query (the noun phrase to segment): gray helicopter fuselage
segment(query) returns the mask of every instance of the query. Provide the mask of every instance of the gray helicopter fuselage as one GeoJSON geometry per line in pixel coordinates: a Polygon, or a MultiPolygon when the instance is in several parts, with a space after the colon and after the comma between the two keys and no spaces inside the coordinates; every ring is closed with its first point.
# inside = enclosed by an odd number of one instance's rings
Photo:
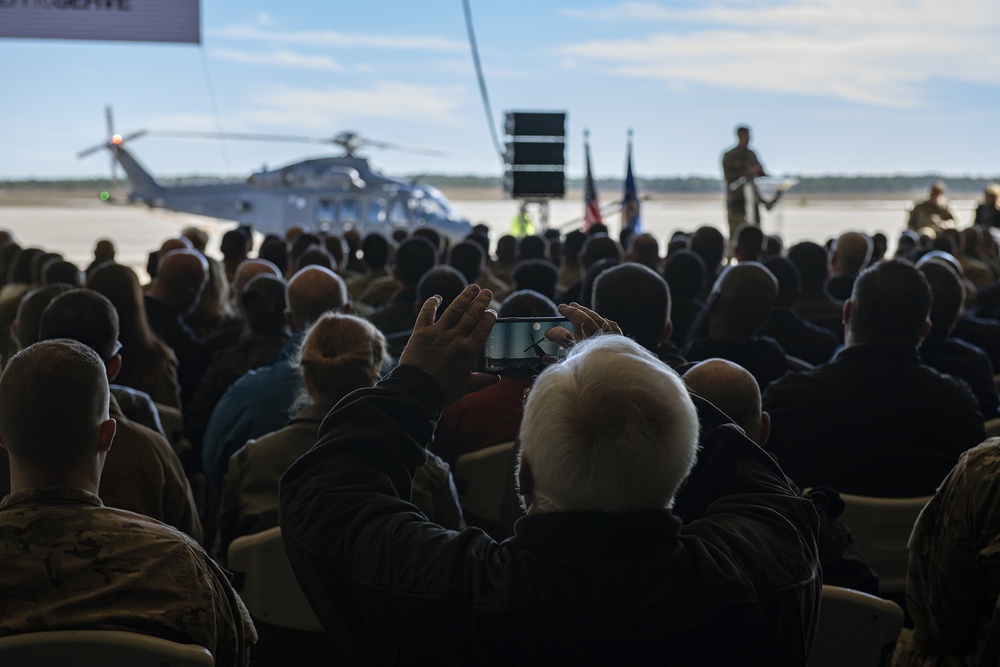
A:
{"type": "Polygon", "coordinates": [[[411,229],[425,224],[454,241],[460,241],[471,232],[471,224],[459,216],[440,192],[434,188],[389,178],[376,171],[366,159],[353,156],[315,158],[252,174],[246,182],[199,185],[165,186],[156,183],[124,148],[116,145],[113,150],[134,184],[129,201],[145,203],[152,207],[236,221],[250,226],[264,234],[273,233],[281,235],[293,227],[339,234],[349,226],[364,234],[378,232],[388,236],[398,227],[411,229]]]}

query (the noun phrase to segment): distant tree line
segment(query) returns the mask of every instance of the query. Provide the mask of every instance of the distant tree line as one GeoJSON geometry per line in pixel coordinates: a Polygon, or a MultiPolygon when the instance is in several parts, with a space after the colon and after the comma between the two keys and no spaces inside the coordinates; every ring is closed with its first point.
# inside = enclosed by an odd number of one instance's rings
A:
{"type": "MultiPolygon", "coordinates": [[[[877,194],[908,194],[925,191],[934,180],[943,180],[951,194],[978,195],[988,182],[1000,182],[1000,175],[989,177],[947,176],[936,174],[916,175],[867,175],[787,176],[800,180],[794,191],[796,195],[877,194]]],[[[720,194],[723,190],[723,182],[717,178],[689,176],[683,177],[637,178],[640,193],[667,193],[720,194]]],[[[423,174],[409,178],[443,189],[501,189],[502,178],[495,176],[423,174]]],[[[31,188],[76,189],[108,187],[108,179],[26,179],[22,180],[0,180],[0,189],[31,188]]],[[[222,179],[205,176],[190,176],[159,179],[165,185],[175,185],[223,181],[222,179]]],[[[622,188],[622,179],[600,178],[597,182],[598,189],[614,191],[622,188]]],[[[583,189],[583,178],[569,178],[566,186],[570,189],[583,189]]]]}

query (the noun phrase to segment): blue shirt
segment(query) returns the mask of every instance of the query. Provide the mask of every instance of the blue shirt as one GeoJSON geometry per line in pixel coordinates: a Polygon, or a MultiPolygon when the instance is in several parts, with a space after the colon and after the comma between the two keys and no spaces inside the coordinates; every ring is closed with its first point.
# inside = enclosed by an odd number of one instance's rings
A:
{"type": "Polygon", "coordinates": [[[229,457],[250,440],[285,427],[293,417],[292,410],[293,403],[304,387],[294,353],[301,345],[305,332],[299,332],[287,341],[272,364],[246,373],[225,392],[213,412],[203,439],[202,462],[208,479],[220,484],[227,473],[229,457]]]}

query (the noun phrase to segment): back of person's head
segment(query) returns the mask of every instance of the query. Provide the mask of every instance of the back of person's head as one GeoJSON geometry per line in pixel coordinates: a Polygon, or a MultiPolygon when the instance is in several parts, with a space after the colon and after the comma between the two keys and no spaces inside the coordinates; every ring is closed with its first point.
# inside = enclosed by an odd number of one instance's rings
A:
{"type": "Polygon", "coordinates": [[[582,249],[587,237],[581,230],[573,230],[566,235],[563,245],[563,262],[576,267],[578,260],[578,256],[582,249]]]}
{"type": "Polygon", "coordinates": [[[59,283],[66,284],[76,287],[82,287],[84,282],[84,274],[74,263],[64,260],[53,260],[44,265],[42,276],[42,285],[51,285],[59,283]]]}
{"type": "Polygon", "coordinates": [[[386,343],[384,335],[368,321],[354,316],[338,313],[329,313],[320,317],[308,330],[300,351],[299,366],[308,392],[314,404],[332,405],[354,389],[372,386],[378,378],[380,366],[387,360],[386,343]]]}
{"type": "Polygon", "coordinates": [[[727,338],[739,340],[749,340],[769,320],[777,295],[777,281],[768,269],[756,262],[743,262],[726,268],[717,280],[709,300],[709,336],[713,338],[727,338]]]}
{"type": "Polygon", "coordinates": [[[596,262],[605,259],[613,259],[617,263],[622,261],[623,255],[622,249],[618,242],[612,239],[606,234],[589,235],[582,248],[580,262],[581,268],[585,271],[596,262]]]}
{"type": "Polygon", "coordinates": [[[550,299],[554,299],[558,277],[558,269],[547,260],[541,259],[520,262],[514,272],[513,276],[515,284],[518,290],[532,290],[540,293],[550,299]]]}
{"type": "Polygon", "coordinates": [[[883,261],[863,271],[855,281],[850,302],[850,312],[845,333],[848,343],[886,343],[916,347],[930,328],[929,317],[932,299],[930,286],[918,269],[908,262],[900,260],[883,261]]]}
{"type": "Polygon", "coordinates": [[[282,332],[285,328],[286,290],[286,284],[283,279],[268,273],[255,275],[247,284],[240,297],[245,317],[246,326],[252,334],[261,336],[272,335],[282,332]]]}
{"type": "Polygon", "coordinates": [[[21,300],[19,304],[14,325],[16,330],[17,343],[22,348],[32,345],[39,340],[39,326],[42,314],[48,306],[57,296],[73,289],[70,285],[60,283],[37,288],[27,293],[21,300]]]}
{"type": "Polygon", "coordinates": [[[331,268],[338,270],[343,266],[346,254],[344,241],[339,235],[328,235],[323,238],[323,248],[332,260],[333,264],[331,268]]]}
{"type": "Polygon", "coordinates": [[[278,268],[280,275],[287,275],[288,257],[288,247],[284,240],[277,238],[264,239],[257,254],[259,259],[270,262],[278,268]]]}
{"type": "Polygon", "coordinates": [[[654,235],[649,233],[634,234],[629,240],[627,258],[631,261],[649,267],[650,269],[657,270],[660,262],[659,249],[659,245],[658,241],[654,235]]]}
{"type": "Polygon", "coordinates": [[[76,289],[64,293],[56,297],[43,312],[39,326],[39,340],[45,340],[65,338],[75,340],[93,349],[106,363],[118,352],[119,320],[117,312],[111,302],[98,292],[87,289],[76,289]]]}
{"type": "Polygon", "coordinates": [[[519,239],[517,255],[519,262],[547,258],[547,251],[546,242],[543,237],[536,235],[529,235],[519,239]]]}
{"type": "Polygon", "coordinates": [[[873,246],[873,250],[870,262],[871,263],[883,260],[888,248],[888,240],[885,234],[881,232],[876,232],[871,237],[873,246]]]}
{"type": "Polygon", "coordinates": [[[348,309],[349,303],[346,284],[342,278],[329,269],[318,266],[307,266],[296,273],[290,278],[286,287],[286,301],[293,327],[297,330],[302,330],[329,310],[339,311],[348,309]]]}
{"type": "Polygon", "coordinates": [[[592,225],[586,232],[588,236],[603,235],[609,235],[609,229],[607,225],[602,222],[597,222],[592,225]]]}
{"type": "Polygon", "coordinates": [[[518,242],[516,237],[508,234],[500,237],[497,243],[496,250],[496,259],[498,264],[507,265],[513,264],[516,259],[518,242]]]}
{"type": "Polygon", "coordinates": [[[578,300],[580,304],[586,307],[590,307],[593,296],[595,282],[602,273],[615,266],[619,265],[619,260],[614,258],[605,258],[595,262],[587,268],[581,282],[580,294],[578,300]]]}
{"type": "Polygon", "coordinates": [[[464,240],[466,242],[472,243],[478,246],[482,252],[484,259],[484,263],[488,263],[489,259],[490,241],[488,233],[478,232],[475,231],[469,234],[464,240]]]}
{"type": "Polygon", "coordinates": [[[435,251],[435,264],[442,251],[446,247],[446,243],[440,234],[432,228],[427,226],[419,226],[411,232],[411,238],[421,238],[429,242],[435,251]]]}
{"type": "Polygon", "coordinates": [[[303,232],[296,235],[292,240],[290,246],[290,254],[293,265],[298,259],[301,254],[314,246],[322,246],[322,241],[317,235],[307,232],[303,232]]]}
{"type": "Polygon", "coordinates": [[[296,272],[307,266],[320,266],[331,270],[335,270],[336,264],[333,257],[322,247],[318,245],[312,245],[307,248],[296,257],[293,267],[296,272]]]}
{"type": "Polygon", "coordinates": [[[765,247],[765,235],[759,226],[753,225],[748,223],[744,223],[738,227],[735,233],[735,239],[733,240],[734,252],[734,256],[737,261],[760,261],[763,252],[765,247]]]}
{"type": "Polygon", "coordinates": [[[871,239],[867,235],[857,232],[845,232],[839,236],[833,248],[830,264],[834,273],[842,275],[853,276],[859,274],[868,264],[872,256],[873,246],[871,239]]]}
{"type": "Polygon", "coordinates": [[[45,267],[52,262],[62,260],[62,255],[52,252],[44,252],[37,255],[32,259],[31,272],[31,282],[36,285],[41,285],[46,284],[44,281],[44,275],[45,267]]]}
{"type": "Polygon", "coordinates": [[[247,247],[246,236],[238,230],[234,229],[224,233],[220,242],[220,251],[224,259],[228,261],[240,261],[246,258],[247,252],[247,247]]]}
{"type": "Polygon", "coordinates": [[[706,275],[706,267],[700,255],[688,250],[679,250],[668,255],[664,262],[663,269],[663,276],[669,287],[672,298],[679,303],[690,303],[702,292],[706,275]]]}
{"type": "Polygon", "coordinates": [[[478,281],[485,267],[486,255],[479,244],[471,241],[463,241],[453,246],[450,251],[448,261],[449,265],[458,270],[465,278],[468,283],[473,283],[478,281]]]}
{"type": "Polygon", "coordinates": [[[784,248],[784,242],[780,235],[774,234],[766,236],[765,245],[762,256],[764,258],[781,255],[784,248]]]}
{"type": "Polygon", "coordinates": [[[522,491],[531,498],[532,508],[541,511],[583,511],[616,512],[662,509],[671,505],[678,487],[695,462],[699,427],[696,410],[680,377],[649,352],[625,336],[607,335],[587,339],[572,348],[564,362],[550,366],[539,375],[526,402],[520,432],[522,466],[530,468],[530,489],[525,489],[526,472],[521,471],[522,491]]]}
{"type": "Polygon", "coordinates": [[[32,266],[34,258],[44,253],[43,249],[32,247],[23,249],[15,254],[8,270],[7,283],[26,284],[32,284],[32,266]]]}
{"type": "Polygon", "coordinates": [[[181,231],[181,236],[188,239],[191,243],[193,248],[203,253],[206,251],[209,238],[209,234],[200,228],[188,226],[181,231]]]}
{"type": "Polygon", "coordinates": [[[828,256],[826,250],[819,244],[809,241],[803,241],[794,245],[789,249],[787,258],[798,269],[803,291],[811,291],[821,290],[828,275],[828,256]]]}
{"type": "Polygon", "coordinates": [[[543,317],[558,317],[559,313],[556,304],[549,298],[533,290],[518,290],[507,296],[503,301],[498,312],[499,317],[530,317],[534,318],[543,317]]]}
{"type": "Polygon", "coordinates": [[[784,308],[791,308],[801,292],[801,281],[798,269],[792,262],[785,258],[778,256],[774,256],[766,259],[762,264],[776,277],[778,289],[775,307],[784,308]]]}
{"type": "Polygon", "coordinates": [[[712,280],[716,274],[726,252],[726,238],[720,230],[712,226],[702,225],[692,234],[690,240],[690,250],[701,257],[705,265],[708,279],[712,280]]]}
{"type": "Polygon", "coordinates": [[[371,232],[365,236],[361,243],[362,259],[366,266],[371,270],[380,270],[386,268],[390,252],[390,245],[388,240],[380,234],[375,232],[371,232]]]}
{"type": "Polygon", "coordinates": [[[669,334],[668,323],[670,316],[670,291],[665,280],[649,267],[633,262],[628,262],[610,268],[600,274],[594,282],[592,308],[604,317],[617,323],[625,335],[635,340],[646,349],[654,351],[669,334]]]}
{"type": "Polygon", "coordinates": [[[209,265],[205,258],[198,252],[190,249],[173,250],[160,256],[153,292],[157,296],[165,299],[182,309],[194,305],[209,277],[209,265]]]}
{"type": "Polygon", "coordinates": [[[753,441],[763,446],[769,431],[769,418],[762,410],[761,394],[759,386],[752,374],[741,366],[730,361],[718,358],[712,358],[701,362],[687,370],[683,377],[685,383],[693,393],[709,401],[734,421],[746,434],[753,441]]]}
{"type": "Polygon", "coordinates": [[[0,438],[13,461],[56,473],[71,471],[97,453],[97,439],[102,426],[108,420],[109,392],[105,366],[101,358],[88,346],[73,340],[57,339],[37,343],[11,357],[0,379],[0,438]]]}
{"type": "Polygon", "coordinates": [[[414,236],[401,243],[395,255],[394,262],[394,268],[399,281],[406,286],[415,286],[423,275],[437,264],[437,249],[424,237],[414,236]]]}
{"type": "Polygon", "coordinates": [[[927,281],[931,289],[932,295],[932,304],[930,314],[930,318],[932,325],[931,336],[940,339],[946,338],[954,328],[957,323],[964,298],[964,288],[958,277],[952,269],[941,262],[929,261],[920,265],[919,270],[927,281]]]}
{"type": "Polygon", "coordinates": [[[266,259],[257,258],[245,260],[238,265],[234,274],[233,283],[234,293],[238,297],[243,293],[251,280],[256,277],[263,274],[270,275],[281,279],[283,275],[278,266],[266,259]]]}
{"type": "Polygon", "coordinates": [[[418,311],[425,301],[435,295],[442,296],[442,302],[438,310],[439,316],[465,288],[469,283],[458,270],[450,266],[439,265],[426,272],[421,278],[417,285],[417,295],[414,308],[418,311]]]}

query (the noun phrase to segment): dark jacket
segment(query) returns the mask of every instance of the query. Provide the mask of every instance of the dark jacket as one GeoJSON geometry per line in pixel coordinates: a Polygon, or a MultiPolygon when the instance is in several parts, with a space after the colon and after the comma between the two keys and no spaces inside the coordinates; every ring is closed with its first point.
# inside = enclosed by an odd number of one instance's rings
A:
{"type": "Polygon", "coordinates": [[[442,404],[441,391],[424,372],[402,365],[372,389],[352,392],[325,418],[317,445],[287,471],[281,482],[281,525],[288,555],[305,592],[345,664],[625,664],[670,662],[679,665],[804,665],[814,634],[820,582],[815,540],[818,519],[810,502],[795,496],[776,463],[732,425],[717,427],[703,436],[694,494],[684,504],[696,519],[684,526],[669,509],[626,513],[557,512],[533,514],[518,520],[513,537],[499,544],[478,529],[451,532],[428,522],[407,500],[414,471],[424,460],[442,404]]]}
{"type": "Polygon", "coordinates": [[[888,497],[930,496],[964,451],[984,440],[983,418],[968,384],[921,364],[915,348],[904,346],[873,344],[842,348],[830,362],[805,373],[790,373],[771,385],[763,395],[763,407],[771,416],[771,429],[766,448],[775,454],[784,471],[801,487],[827,486],[849,494],[888,497]]]}

